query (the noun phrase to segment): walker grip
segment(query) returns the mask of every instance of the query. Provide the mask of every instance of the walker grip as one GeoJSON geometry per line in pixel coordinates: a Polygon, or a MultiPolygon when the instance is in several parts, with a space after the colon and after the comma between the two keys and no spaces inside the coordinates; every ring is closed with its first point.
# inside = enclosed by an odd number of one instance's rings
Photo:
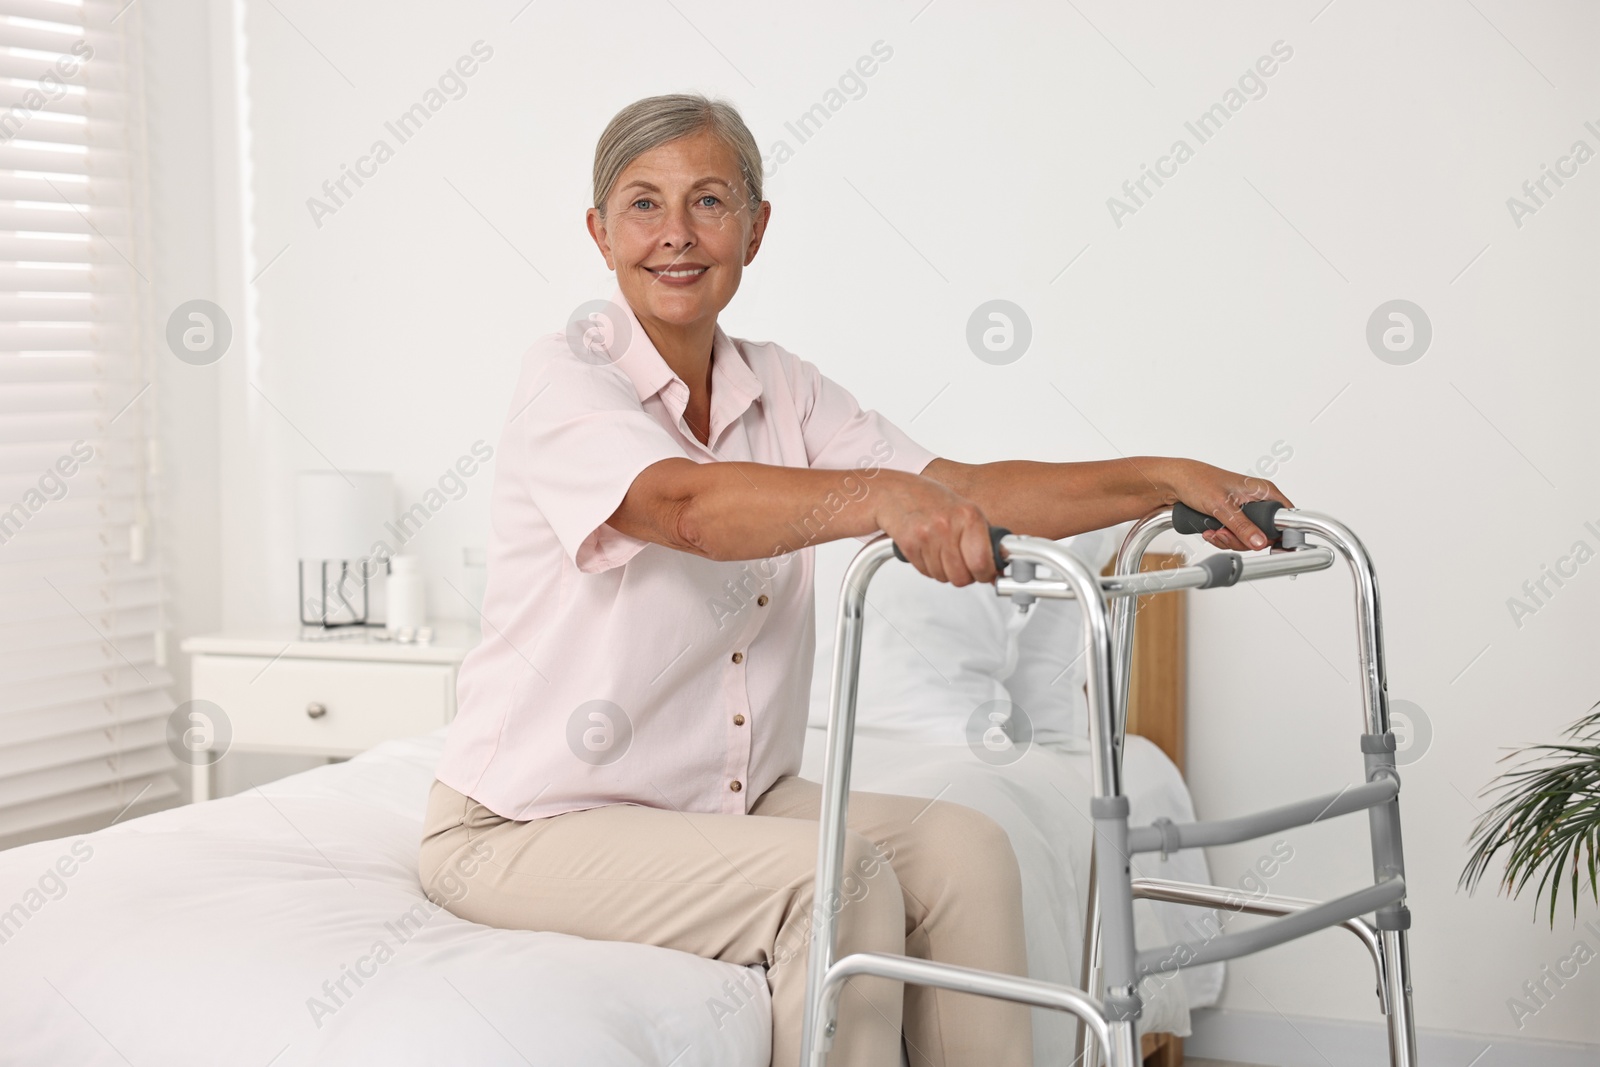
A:
{"type": "MultiPolygon", "coordinates": [[[[1224,528],[1224,524],[1214,517],[1192,508],[1180,502],[1174,505],[1172,511],[1173,530],[1181,534],[1197,534],[1207,530],[1216,530],[1224,528]]],[[[1240,510],[1268,537],[1269,543],[1276,544],[1281,542],[1282,532],[1277,529],[1274,521],[1276,513],[1284,506],[1276,500],[1260,500],[1244,504],[1240,510]]]]}
{"type": "MultiPolygon", "coordinates": [[[[1005,571],[1008,560],[1000,554],[1001,539],[1011,534],[1010,530],[1002,527],[989,526],[989,535],[997,573],[1005,571]]],[[[892,542],[893,553],[895,557],[903,562],[908,562],[897,544],[892,542]]]]}

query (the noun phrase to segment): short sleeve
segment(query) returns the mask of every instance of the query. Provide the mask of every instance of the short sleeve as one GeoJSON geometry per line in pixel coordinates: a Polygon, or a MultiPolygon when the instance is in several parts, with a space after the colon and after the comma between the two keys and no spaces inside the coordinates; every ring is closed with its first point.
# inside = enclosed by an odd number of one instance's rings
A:
{"type": "Polygon", "coordinates": [[[605,525],[640,472],[664,458],[690,458],[669,433],[644,410],[628,377],[617,367],[590,365],[556,355],[544,359],[528,378],[525,401],[519,395],[513,420],[522,420],[526,484],[534,503],[549,523],[568,558],[584,573],[597,573],[623,564],[648,543],[605,525]]]}
{"type": "Polygon", "coordinates": [[[801,406],[802,430],[810,468],[819,469],[886,468],[918,475],[937,455],[919,444],[875,410],[863,410],[853,395],[842,386],[825,376],[810,362],[798,358],[800,381],[798,397],[801,406]]]}

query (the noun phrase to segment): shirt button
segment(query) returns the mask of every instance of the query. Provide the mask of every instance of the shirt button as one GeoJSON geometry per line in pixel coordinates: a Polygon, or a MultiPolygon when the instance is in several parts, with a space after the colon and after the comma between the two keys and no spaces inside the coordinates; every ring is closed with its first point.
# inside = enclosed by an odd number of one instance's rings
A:
{"type": "Polygon", "coordinates": [[[758,597],[757,604],[762,607],[766,606],[769,601],[769,597],[764,594],[758,597]]]}
{"type": "Polygon", "coordinates": [[[732,791],[737,792],[741,791],[742,787],[741,782],[736,780],[731,783],[730,788],[732,791]]]}
{"type": "Polygon", "coordinates": [[[731,658],[733,663],[737,664],[742,662],[744,658],[744,654],[740,652],[733,653],[731,658]]]}
{"type": "Polygon", "coordinates": [[[745,722],[745,716],[742,714],[737,714],[733,717],[733,721],[736,726],[742,726],[745,722]]]}

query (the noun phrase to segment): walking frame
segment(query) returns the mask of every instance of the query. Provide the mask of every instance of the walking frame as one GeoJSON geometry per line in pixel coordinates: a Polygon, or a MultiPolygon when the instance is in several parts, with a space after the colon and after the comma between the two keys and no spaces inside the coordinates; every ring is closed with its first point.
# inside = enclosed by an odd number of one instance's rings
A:
{"type": "Polygon", "coordinates": [[[1095,840],[1091,855],[1081,989],[887,953],[857,953],[835,960],[836,915],[839,909],[865,598],[869,580],[890,557],[905,559],[886,534],[862,547],[845,573],[835,645],[801,1063],[824,1067],[836,1031],[838,1000],[848,979],[862,974],[1019,1002],[1073,1014],[1078,1021],[1080,1064],[1114,1067],[1139,1067],[1135,1025],[1143,1010],[1138,984],[1143,978],[1251,954],[1335,926],[1357,935],[1374,959],[1380,1005],[1387,1020],[1391,1067],[1418,1067],[1411,985],[1395,740],[1390,725],[1378,589],[1371,561],[1355,533],[1331,517],[1259,500],[1242,509],[1274,544],[1268,555],[1215,554],[1185,567],[1142,573],[1142,559],[1153,538],[1169,529],[1185,535],[1222,527],[1218,520],[1180,504],[1156,510],[1134,525],[1119,550],[1113,575],[1099,578],[1056,541],[990,528],[998,575],[992,586],[1022,610],[1039,598],[1078,600],[1084,624],[1095,840]],[[1205,589],[1329,569],[1343,555],[1353,577],[1365,731],[1359,737],[1364,780],[1331,794],[1227,819],[1130,827],[1121,778],[1137,597],[1184,589],[1205,589]],[[1325,903],[1270,895],[1245,898],[1224,887],[1133,877],[1131,855],[1237,843],[1364,810],[1368,813],[1374,883],[1325,903]],[[1204,941],[1143,949],[1135,945],[1132,904],[1138,898],[1275,916],[1273,922],[1204,941]],[[1041,563],[1059,577],[1039,577],[1041,563]]]}

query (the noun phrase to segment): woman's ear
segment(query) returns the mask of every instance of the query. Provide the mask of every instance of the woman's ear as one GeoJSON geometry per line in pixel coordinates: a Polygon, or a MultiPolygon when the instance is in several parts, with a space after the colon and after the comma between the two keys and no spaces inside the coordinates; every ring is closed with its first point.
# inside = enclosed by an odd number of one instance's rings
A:
{"type": "Polygon", "coordinates": [[[770,202],[762,200],[759,205],[753,222],[744,262],[747,267],[753,260],[762,242],[765,230],[769,221],[771,208],[770,202]]]}
{"type": "Polygon", "coordinates": [[[591,207],[586,210],[586,225],[589,232],[604,258],[608,268],[614,271],[616,268],[611,252],[608,235],[605,227],[605,223],[597,208],[591,207]]]}

